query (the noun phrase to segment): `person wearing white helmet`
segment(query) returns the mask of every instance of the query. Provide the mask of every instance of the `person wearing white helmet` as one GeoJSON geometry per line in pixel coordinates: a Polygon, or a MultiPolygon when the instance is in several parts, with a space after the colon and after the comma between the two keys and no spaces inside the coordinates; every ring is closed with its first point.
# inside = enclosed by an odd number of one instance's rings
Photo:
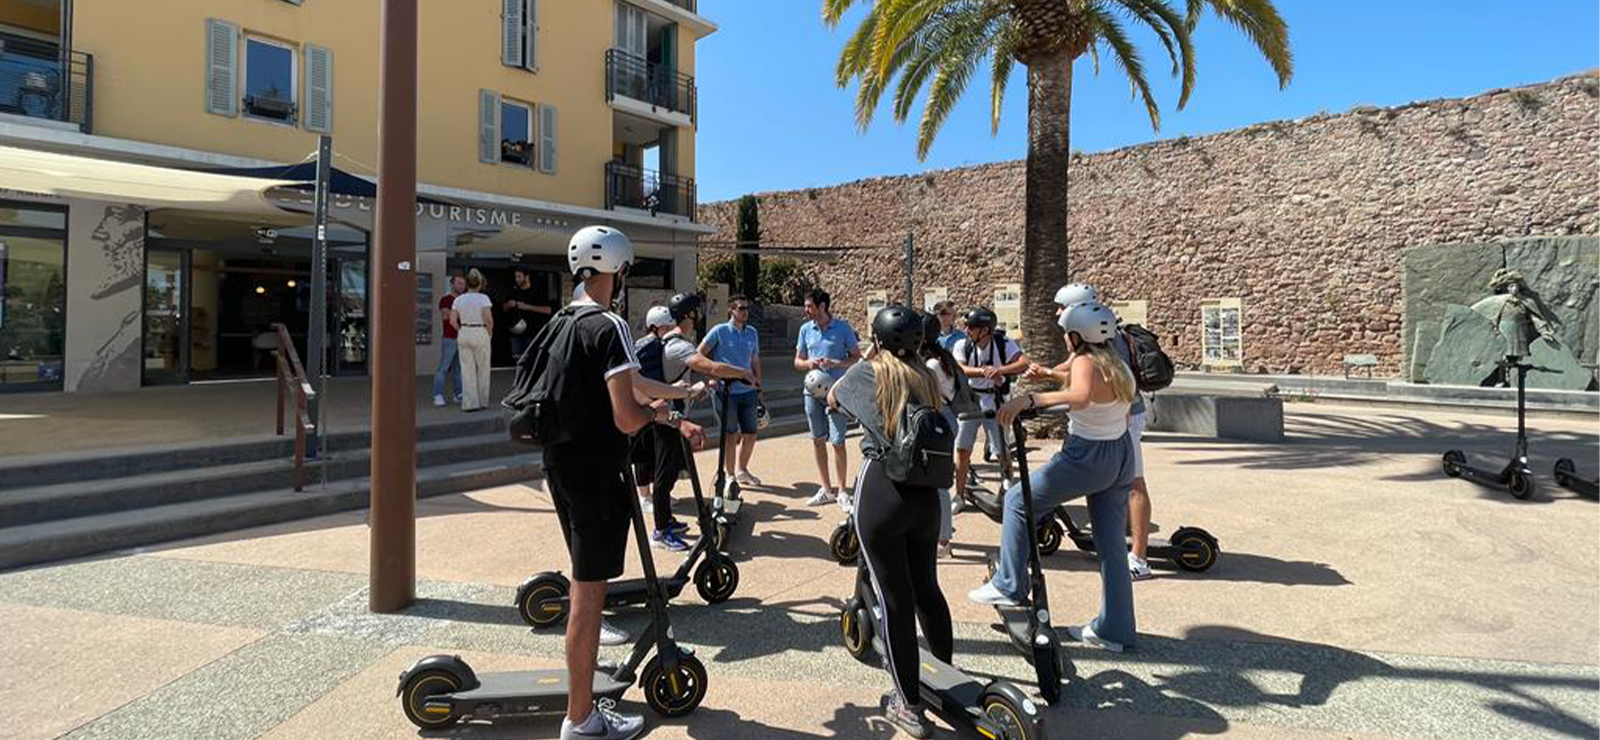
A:
{"type": "MultiPolygon", "coordinates": [[[[1144,470],[1142,451],[1142,435],[1148,420],[1147,407],[1141,395],[1136,395],[1129,412],[1129,432],[1134,454],[1134,479],[1129,497],[1129,516],[1132,542],[1127,565],[1134,581],[1149,580],[1153,575],[1146,559],[1152,510],[1152,506],[1144,470]]],[[[1058,315],[1072,305],[1082,302],[1099,302],[1099,294],[1093,287],[1083,283],[1073,283],[1060,288],[1055,297],[1058,315]]],[[[1129,366],[1133,367],[1132,349],[1125,333],[1119,329],[1112,341],[1117,352],[1129,366]]],[[[1064,380],[1069,367],[1067,362],[1052,368],[1030,367],[1029,377],[1037,379],[1046,373],[1064,380]]]]}
{"type": "MultiPolygon", "coordinates": [[[[1128,496],[1133,477],[1133,455],[1126,416],[1137,391],[1134,376],[1110,343],[1117,333],[1115,313],[1101,303],[1075,303],[1057,316],[1070,357],[1062,391],[1023,394],[1004,403],[997,411],[998,422],[1008,426],[1023,409],[1068,406],[1068,439],[1050,461],[1030,473],[1034,512],[1041,519],[1069,499],[1086,495],[1095,543],[1100,559],[1103,594],[1099,616],[1082,627],[1068,627],[1068,634],[1086,644],[1119,652],[1134,645],[1137,635],[1124,531],[1128,520],[1128,496]]],[[[971,601],[994,605],[1016,605],[1025,592],[1028,531],[1039,522],[1027,522],[1020,484],[1006,491],[998,567],[989,582],[968,594],[971,601]]]]}
{"type": "MultiPolygon", "coordinates": [[[[671,425],[698,446],[704,442],[704,431],[675,413],[666,403],[649,398],[684,398],[691,391],[642,378],[627,322],[609,309],[624,287],[623,283],[634,258],[631,243],[621,231],[603,225],[579,229],[569,244],[567,255],[572,274],[580,282],[571,305],[554,314],[542,340],[558,408],[582,407],[587,413],[564,415],[566,441],[546,445],[542,455],[547,484],[571,558],[572,578],[566,640],[566,663],[569,677],[594,675],[599,643],[618,644],[627,640],[627,633],[612,629],[601,632],[607,582],[623,573],[632,506],[626,480],[630,437],[653,423],[671,425]]],[[[627,740],[643,731],[643,718],[596,707],[589,681],[572,681],[560,735],[563,740],[627,740]]]]}
{"type": "MultiPolygon", "coordinates": [[[[661,382],[667,382],[663,365],[663,335],[675,325],[667,306],[657,304],[647,311],[645,325],[646,333],[635,341],[635,353],[641,365],[639,375],[661,382]]],[[[654,502],[651,495],[655,461],[657,457],[653,434],[640,434],[634,441],[630,457],[635,469],[635,482],[642,512],[654,514],[654,502]]],[[[653,544],[664,549],[679,551],[688,550],[688,545],[678,538],[672,528],[653,538],[653,544]]]]}
{"type": "MultiPolygon", "coordinates": [[[[808,319],[799,329],[793,366],[799,372],[822,371],[836,381],[844,375],[848,367],[861,359],[858,337],[848,323],[831,314],[831,298],[824,289],[814,288],[805,295],[804,308],[808,319]]],[[[829,409],[823,400],[810,393],[805,393],[803,402],[813,446],[814,457],[821,480],[821,488],[806,502],[808,506],[817,506],[840,500],[848,483],[848,457],[845,439],[848,423],[843,413],[829,409]],[[828,447],[832,447],[837,483],[836,488],[828,466],[828,447]]]]}

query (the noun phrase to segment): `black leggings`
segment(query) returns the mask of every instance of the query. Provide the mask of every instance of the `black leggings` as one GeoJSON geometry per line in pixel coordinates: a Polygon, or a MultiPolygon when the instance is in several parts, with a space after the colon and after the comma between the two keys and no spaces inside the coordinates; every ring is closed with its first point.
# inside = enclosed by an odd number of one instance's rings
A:
{"type": "Polygon", "coordinates": [[[878,624],[879,633],[885,636],[887,666],[899,692],[909,705],[918,703],[920,661],[916,627],[919,620],[933,656],[948,663],[952,658],[953,638],[950,612],[937,580],[936,547],[939,529],[939,497],[934,489],[897,485],[886,476],[882,463],[868,459],[859,474],[855,495],[855,522],[871,583],[884,614],[878,624]]]}
{"type": "Polygon", "coordinates": [[[654,423],[650,432],[654,435],[653,486],[652,497],[654,526],[657,531],[665,530],[674,520],[671,508],[671,493],[685,465],[682,435],[677,429],[654,423]]]}

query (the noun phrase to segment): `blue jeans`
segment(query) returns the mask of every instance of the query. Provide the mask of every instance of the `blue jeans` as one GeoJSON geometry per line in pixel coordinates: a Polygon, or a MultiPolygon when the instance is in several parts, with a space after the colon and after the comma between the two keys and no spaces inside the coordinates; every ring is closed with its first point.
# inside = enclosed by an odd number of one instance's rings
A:
{"type": "Polygon", "coordinates": [[[444,396],[447,379],[451,382],[451,395],[459,395],[461,385],[459,356],[456,338],[442,338],[441,343],[441,351],[439,363],[434,375],[433,392],[434,396],[444,396]]]}
{"type": "MultiPolygon", "coordinates": [[[[1032,471],[1029,477],[1035,516],[1041,521],[1065,501],[1086,495],[1102,578],[1102,602],[1099,616],[1091,623],[1096,635],[1131,648],[1137,639],[1125,534],[1128,512],[1128,497],[1133,477],[1133,456],[1128,436],[1114,440],[1090,440],[1072,436],[1046,464],[1032,471]]],[[[1020,483],[1007,490],[1000,546],[1000,562],[991,583],[1002,593],[1020,601],[1026,592],[1028,538],[1020,483]]]]}
{"type": "Polygon", "coordinates": [[[818,399],[808,392],[804,392],[804,410],[807,417],[809,431],[812,439],[826,439],[829,444],[840,445],[845,444],[848,421],[843,413],[830,411],[825,402],[818,399]]]}
{"type": "MultiPolygon", "coordinates": [[[[754,435],[758,432],[756,408],[759,394],[754,390],[742,393],[733,393],[729,396],[731,409],[728,416],[729,426],[727,433],[742,433],[754,435]]],[[[719,424],[723,418],[723,411],[721,407],[721,394],[715,394],[712,399],[719,424]]]]}

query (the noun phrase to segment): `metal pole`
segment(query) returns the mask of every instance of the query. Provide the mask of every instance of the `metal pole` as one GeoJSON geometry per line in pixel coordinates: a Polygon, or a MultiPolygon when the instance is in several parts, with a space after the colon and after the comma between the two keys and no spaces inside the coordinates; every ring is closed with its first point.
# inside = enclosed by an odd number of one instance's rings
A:
{"type": "Polygon", "coordinates": [[[314,213],[312,253],[311,309],[307,345],[306,370],[315,395],[310,399],[308,411],[314,430],[307,441],[308,454],[314,459],[320,457],[322,424],[321,411],[326,359],[328,292],[326,230],[328,195],[330,177],[331,137],[324,135],[319,138],[314,196],[314,213]]]}
{"type": "Polygon", "coordinates": [[[374,273],[374,325],[372,349],[372,426],[369,607],[374,612],[394,612],[409,606],[415,599],[415,439],[416,393],[413,306],[416,287],[415,254],[416,146],[418,0],[384,0],[382,5],[380,59],[380,111],[374,273]]]}
{"type": "Polygon", "coordinates": [[[908,233],[905,242],[904,271],[905,279],[905,307],[915,308],[913,279],[914,263],[914,233],[908,233]]]}

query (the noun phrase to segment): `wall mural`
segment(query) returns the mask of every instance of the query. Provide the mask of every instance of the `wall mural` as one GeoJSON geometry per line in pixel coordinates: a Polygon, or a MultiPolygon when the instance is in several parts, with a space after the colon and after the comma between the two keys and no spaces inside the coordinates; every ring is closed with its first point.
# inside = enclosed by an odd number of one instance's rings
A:
{"type": "Polygon", "coordinates": [[[145,210],[129,205],[75,204],[72,210],[73,228],[69,229],[69,292],[75,299],[69,305],[67,391],[88,392],[133,389],[141,384],[142,292],[138,289],[143,280],[145,247],[145,210]],[[85,286],[89,291],[87,296],[79,295],[73,286],[85,286]]]}

